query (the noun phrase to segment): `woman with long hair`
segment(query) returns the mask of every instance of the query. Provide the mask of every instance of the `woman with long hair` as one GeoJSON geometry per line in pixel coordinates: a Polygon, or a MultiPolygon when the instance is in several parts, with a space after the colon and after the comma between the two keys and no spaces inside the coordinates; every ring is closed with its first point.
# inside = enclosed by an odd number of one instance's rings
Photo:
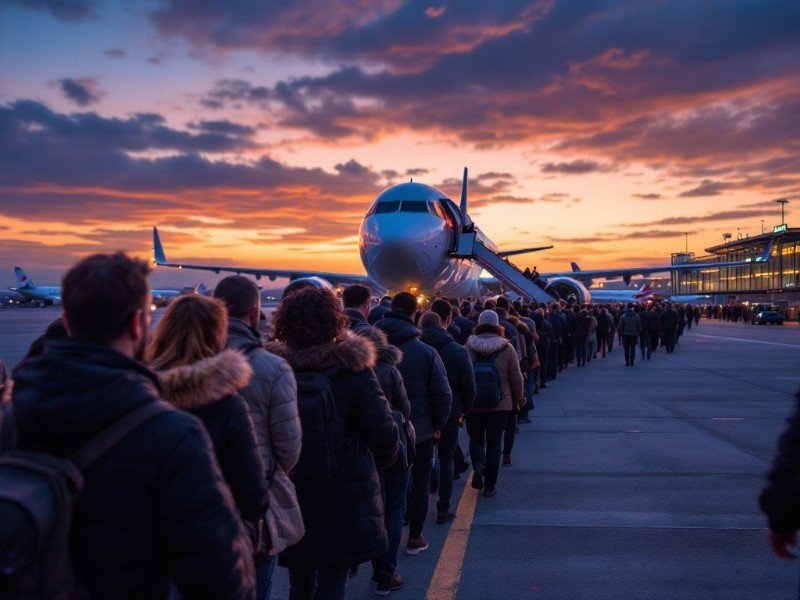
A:
{"type": "Polygon", "coordinates": [[[294,371],[298,382],[298,403],[303,433],[303,446],[300,459],[292,474],[307,534],[300,542],[281,553],[279,563],[290,570],[290,600],[343,599],[349,569],[384,554],[388,548],[378,469],[393,465],[398,453],[399,433],[373,369],[376,362],[376,350],[372,341],[348,331],[350,322],[337,298],[328,290],[306,288],[284,297],[273,318],[273,334],[276,341],[267,344],[267,350],[286,359],[294,371]]]}
{"type": "MultiPolygon", "coordinates": [[[[215,299],[197,295],[187,295],[174,300],[167,309],[157,327],[149,349],[150,367],[158,374],[162,387],[162,397],[177,408],[192,413],[202,421],[214,446],[216,457],[242,518],[250,525],[263,517],[268,503],[268,484],[263,460],[247,405],[237,392],[249,382],[253,372],[245,356],[235,350],[226,350],[228,319],[224,305],[215,299]]],[[[250,527],[253,541],[257,538],[255,527],[250,527]]]]}

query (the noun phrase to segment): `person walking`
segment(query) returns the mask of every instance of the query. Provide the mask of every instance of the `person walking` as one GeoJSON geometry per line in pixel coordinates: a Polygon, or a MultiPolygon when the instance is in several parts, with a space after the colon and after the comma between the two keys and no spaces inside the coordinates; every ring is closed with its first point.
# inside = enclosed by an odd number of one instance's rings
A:
{"type": "Polygon", "coordinates": [[[185,295],[172,301],[158,324],[149,351],[151,368],[157,372],[161,384],[163,398],[178,409],[191,413],[200,419],[211,439],[224,479],[230,488],[239,513],[251,532],[251,541],[255,543],[260,537],[256,524],[265,514],[268,503],[268,485],[266,472],[248,406],[237,392],[248,384],[252,376],[252,369],[246,357],[237,351],[225,349],[227,337],[227,313],[221,301],[200,295],[185,295]]]}
{"type": "Polygon", "coordinates": [[[576,355],[576,363],[578,367],[586,366],[587,358],[587,341],[589,334],[590,318],[586,309],[581,309],[575,318],[574,323],[574,328],[573,337],[576,355]]]}
{"type": "Polygon", "coordinates": [[[146,277],[149,271],[148,263],[120,254],[95,254],[80,261],[67,272],[62,281],[63,320],[70,337],[47,341],[45,351],[22,362],[15,372],[15,390],[8,409],[3,411],[3,427],[9,418],[19,433],[17,447],[47,452],[61,458],[70,456],[108,428],[140,410],[153,410],[153,416],[109,449],[83,473],[84,486],[73,508],[69,542],[73,569],[87,595],[98,598],[125,597],[168,599],[173,581],[181,598],[252,598],[256,587],[250,543],[236,512],[231,493],[223,479],[210,438],[199,420],[159,400],[159,378],[142,363],[149,339],[151,299],[146,277]]]}
{"type": "Polygon", "coordinates": [[[612,319],[606,307],[603,305],[597,318],[597,326],[596,330],[598,349],[601,353],[602,357],[605,358],[609,349],[609,338],[611,335],[611,325],[612,319]]]}
{"type": "Polygon", "coordinates": [[[279,563],[289,569],[290,600],[325,599],[343,599],[350,568],[379,557],[387,551],[387,539],[378,470],[394,463],[398,455],[399,431],[373,370],[376,358],[375,346],[367,339],[347,331],[349,321],[338,300],[328,289],[306,288],[283,298],[273,317],[275,341],[266,344],[266,350],[289,362],[298,381],[298,402],[303,433],[303,444],[300,459],[292,474],[306,530],[304,538],[280,554],[279,563]]]}
{"type": "Polygon", "coordinates": [[[472,362],[466,349],[455,341],[446,330],[447,321],[442,321],[440,315],[432,311],[423,315],[419,322],[422,330],[421,341],[433,347],[439,355],[445,367],[452,396],[452,404],[448,419],[441,432],[441,437],[438,444],[438,452],[440,468],[437,510],[437,524],[444,524],[456,516],[450,511],[454,472],[454,455],[458,440],[459,428],[466,414],[472,406],[476,391],[472,362]]]}
{"type": "Polygon", "coordinates": [[[485,498],[496,495],[499,470],[502,438],[507,419],[512,410],[524,406],[523,379],[516,353],[500,327],[497,312],[486,310],[481,313],[478,325],[466,344],[475,372],[477,392],[473,407],[467,415],[467,429],[470,440],[470,452],[474,470],[471,486],[482,491],[485,498]]]}
{"type": "Polygon", "coordinates": [[[637,340],[642,330],[642,323],[641,318],[634,308],[632,303],[628,303],[625,312],[620,318],[619,331],[623,339],[626,366],[634,366],[637,340]]]}
{"type": "Polygon", "coordinates": [[[667,302],[661,316],[661,323],[663,340],[667,353],[673,353],[675,348],[678,325],[678,312],[667,302]]]}
{"type": "MultiPolygon", "coordinates": [[[[409,480],[409,465],[403,464],[406,457],[399,456],[394,464],[387,468],[379,470],[381,485],[381,494],[384,505],[384,520],[388,541],[387,552],[372,560],[373,578],[377,585],[376,595],[386,595],[403,587],[405,581],[397,571],[398,555],[407,503],[407,491],[409,480]]],[[[392,409],[401,415],[404,421],[409,421],[411,408],[401,374],[397,368],[403,355],[399,350],[390,344],[382,331],[374,327],[359,329],[358,335],[364,336],[374,344],[376,351],[376,361],[373,369],[383,392],[392,409]]],[[[413,445],[413,438],[406,442],[413,445]]],[[[414,427],[407,423],[406,427],[414,427]]],[[[413,436],[413,428],[409,433],[413,436]]]]}
{"type": "Polygon", "coordinates": [[[598,319],[593,315],[591,304],[587,310],[587,315],[589,319],[587,342],[587,362],[597,358],[597,336],[596,332],[598,324],[598,319]]]}
{"type": "Polygon", "coordinates": [[[403,379],[411,406],[411,420],[416,432],[416,452],[412,467],[408,511],[410,526],[406,554],[416,555],[428,548],[428,543],[422,535],[425,521],[427,516],[431,474],[433,469],[435,444],[439,439],[450,415],[452,398],[445,368],[436,350],[419,340],[421,333],[414,325],[412,318],[417,309],[417,299],[409,293],[401,292],[392,298],[391,310],[374,325],[385,333],[390,343],[400,349],[403,355],[398,367],[403,379]]]}
{"type": "Polygon", "coordinates": [[[288,475],[300,459],[302,432],[298,411],[296,382],[291,368],[285,360],[266,351],[258,328],[261,318],[259,289],[251,279],[236,274],[220,280],[214,291],[214,296],[225,304],[228,315],[227,346],[245,354],[253,371],[253,376],[248,385],[239,392],[249,406],[268,479],[269,491],[269,503],[263,524],[266,546],[255,556],[257,579],[257,600],[264,600],[270,598],[272,581],[278,554],[301,539],[305,532],[295,487],[288,475]]]}

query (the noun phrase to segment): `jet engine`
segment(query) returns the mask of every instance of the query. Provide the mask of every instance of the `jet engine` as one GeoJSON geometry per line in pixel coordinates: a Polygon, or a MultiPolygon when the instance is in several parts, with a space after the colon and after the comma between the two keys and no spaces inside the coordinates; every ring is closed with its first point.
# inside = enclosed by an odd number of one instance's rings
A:
{"type": "Polygon", "coordinates": [[[317,276],[313,276],[311,277],[304,277],[295,279],[284,289],[283,296],[284,297],[296,290],[308,287],[314,287],[320,289],[327,289],[333,291],[335,287],[329,282],[327,280],[317,276]]]}
{"type": "Polygon", "coordinates": [[[588,289],[578,280],[568,277],[555,277],[549,279],[545,289],[555,297],[567,300],[571,297],[577,302],[581,304],[586,303],[591,301],[591,295],[588,289]]]}

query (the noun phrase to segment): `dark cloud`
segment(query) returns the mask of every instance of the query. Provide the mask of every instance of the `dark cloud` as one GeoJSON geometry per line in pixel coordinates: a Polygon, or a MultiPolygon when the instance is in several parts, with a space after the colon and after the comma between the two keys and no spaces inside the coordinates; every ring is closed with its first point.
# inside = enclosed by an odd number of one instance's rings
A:
{"type": "Polygon", "coordinates": [[[429,169],[423,168],[410,168],[405,171],[405,175],[410,177],[415,176],[420,176],[429,173],[429,169]]]}
{"type": "Polygon", "coordinates": [[[255,135],[255,129],[252,127],[232,122],[228,120],[216,120],[210,121],[202,120],[204,121],[194,122],[189,124],[189,128],[201,131],[208,133],[247,138],[255,135]]]}
{"type": "Polygon", "coordinates": [[[661,199],[662,195],[659,193],[636,193],[631,196],[639,199],[650,200],[654,200],[661,199]]]}
{"type": "Polygon", "coordinates": [[[92,15],[96,4],[96,0],[5,0],[9,4],[16,5],[32,10],[49,12],[54,16],[65,21],[75,21],[84,19],[92,15]]]}
{"type": "Polygon", "coordinates": [[[679,194],[679,197],[684,198],[701,197],[718,196],[725,190],[730,188],[730,185],[722,182],[709,180],[704,180],[701,184],[694,188],[684,191],[679,194]]]}
{"type": "MultiPolygon", "coordinates": [[[[762,209],[736,209],[711,213],[699,216],[686,216],[670,217],[652,221],[640,223],[632,223],[624,224],[621,226],[641,228],[640,227],[679,225],[712,222],[719,222],[757,218],[774,212],[774,208],[770,207],[766,207],[762,209]]],[[[636,237],[640,233],[636,231],[636,237]]]]}
{"type": "Polygon", "coordinates": [[[84,107],[98,103],[104,93],[100,91],[96,80],[89,78],[72,79],[72,78],[59,79],[59,85],[64,96],[78,105],[84,107]]]}
{"type": "Polygon", "coordinates": [[[544,163],[540,168],[540,172],[547,174],[566,174],[571,175],[607,171],[609,167],[598,162],[587,160],[581,160],[579,159],[568,162],[554,163],[544,163]]]}
{"type": "MultiPolygon", "coordinates": [[[[569,237],[550,236],[545,239],[554,243],[568,243],[587,244],[604,243],[626,241],[631,238],[631,234],[625,233],[600,233],[589,236],[569,237]]],[[[649,230],[637,230],[634,236],[638,239],[666,239],[677,238],[684,235],[685,231],[678,231],[655,229],[649,230]]],[[[687,232],[691,235],[697,233],[694,231],[687,232]]]]}
{"type": "Polygon", "coordinates": [[[126,50],[119,48],[111,48],[105,51],[104,50],[104,55],[110,58],[118,59],[123,58],[127,56],[126,50]]]}

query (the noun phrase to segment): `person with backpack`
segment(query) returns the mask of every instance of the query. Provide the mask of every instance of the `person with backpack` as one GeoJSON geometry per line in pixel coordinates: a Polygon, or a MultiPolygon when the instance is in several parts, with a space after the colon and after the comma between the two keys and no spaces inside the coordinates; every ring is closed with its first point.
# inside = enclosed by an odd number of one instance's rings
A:
{"type": "MultiPolygon", "coordinates": [[[[440,470],[437,509],[437,524],[445,524],[456,516],[450,511],[454,473],[454,454],[458,441],[459,429],[465,415],[472,406],[476,391],[472,362],[466,349],[455,341],[446,329],[451,313],[447,313],[447,319],[443,322],[440,315],[434,311],[423,315],[420,322],[422,330],[421,341],[433,347],[439,355],[445,367],[452,395],[452,402],[450,414],[441,434],[437,449],[439,457],[440,470]]],[[[441,313],[444,314],[443,306],[439,305],[441,313]]]]}
{"type": "Polygon", "coordinates": [[[286,360],[294,371],[297,382],[298,403],[303,439],[300,458],[292,474],[306,530],[304,538],[280,554],[279,563],[289,569],[291,599],[343,598],[350,568],[382,556],[388,550],[378,470],[392,465],[398,459],[399,431],[373,370],[376,358],[375,346],[367,339],[348,331],[349,321],[338,299],[328,289],[306,288],[284,298],[273,316],[275,341],[266,344],[266,349],[286,360]]]}
{"type": "Polygon", "coordinates": [[[158,373],[164,399],[177,408],[195,415],[201,420],[210,437],[225,480],[230,488],[239,513],[251,535],[254,550],[259,551],[261,521],[268,507],[268,484],[266,471],[248,406],[238,392],[248,384],[252,376],[252,369],[246,357],[237,351],[226,349],[228,320],[224,304],[216,299],[198,295],[185,295],[172,301],[158,324],[149,351],[151,368],[158,373]]]}
{"type": "Polygon", "coordinates": [[[411,420],[416,432],[416,453],[412,467],[408,511],[410,526],[406,554],[416,555],[428,548],[428,543],[422,535],[424,525],[427,515],[430,491],[430,480],[433,467],[435,446],[450,415],[452,398],[445,368],[437,352],[419,339],[421,333],[411,320],[417,309],[417,299],[408,292],[400,292],[392,298],[391,310],[375,325],[386,334],[389,342],[402,351],[403,356],[398,368],[403,378],[411,406],[411,420]]]}
{"type": "MultiPolygon", "coordinates": [[[[11,531],[26,524],[16,498],[10,505],[6,493],[22,491],[19,477],[9,486],[7,467],[22,457],[43,467],[60,465],[48,482],[54,491],[52,512],[39,517],[53,522],[46,543],[37,546],[29,562],[21,565],[3,564],[3,598],[18,598],[27,589],[27,597],[106,597],[168,598],[172,581],[183,598],[252,598],[254,591],[254,572],[250,544],[217,463],[211,440],[198,419],[159,401],[159,378],[142,364],[150,330],[150,295],[147,283],[148,264],[120,253],[91,255],[68,270],[62,281],[63,319],[70,337],[48,341],[43,352],[24,361],[16,371],[13,400],[3,408],[0,426],[0,544],[3,557],[26,555],[23,548],[9,544],[35,532],[11,531]],[[79,481],[78,469],[84,484],[70,489],[68,481],[79,481]]],[[[32,497],[27,509],[34,511],[45,505],[45,498],[32,497]]]]}
{"type": "Polygon", "coordinates": [[[491,310],[484,310],[480,316],[478,326],[467,342],[466,347],[473,362],[477,391],[473,406],[466,418],[467,430],[470,440],[470,451],[474,472],[471,484],[473,488],[483,491],[485,497],[495,496],[500,463],[501,443],[508,415],[515,407],[520,408],[524,406],[523,379],[516,353],[500,327],[497,313],[491,310]]]}
{"type": "Polygon", "coordinates": [[[404,581],[397,571],[397,558],[402,532],[407,503],[407,493],[410,469],[413,459],[415,436],[410,420],[411,409],[406,390],[400,373],[397,368],[402,356],[400,350],[389,344],[385,334],[375,327],[359,328],[357,334],[365,337],[374,343],[376,351],[376,362],[373,369],[383,392],[391,408],[393,416],[400,430],[400,449],[397,459],[393,465],[379,471],[381,483],[381,492],[384,505],[384,521],[388,539],[388,547],[385,553],[372,561],[373,571],[372,579],[377,583],[376,595],[386,595],[403,587],[404,581]]]}
{"type": "Polygon", "coordinates": [[[295,488],[289,475],[300,457],[302,434],[297,405],[297,392],[294,374],[286,361],[266,351],[263,346],[263,340],[257,328],[262,321],[259,290],[255,282],[243,276],[233,275],[220,280],[214,291],[214,297],[224,302],[228,315],[227,346],[245,354],[253,371],[253,376],[248,385],[239,392],[249,406],[266,472],[269,489],[269,503],[263,525],[263,536],[266,546],[255,556],[257,579],[257,600],[270,598],[272,578],[278,554],[301,539],[305,531],[295,488]]]}

